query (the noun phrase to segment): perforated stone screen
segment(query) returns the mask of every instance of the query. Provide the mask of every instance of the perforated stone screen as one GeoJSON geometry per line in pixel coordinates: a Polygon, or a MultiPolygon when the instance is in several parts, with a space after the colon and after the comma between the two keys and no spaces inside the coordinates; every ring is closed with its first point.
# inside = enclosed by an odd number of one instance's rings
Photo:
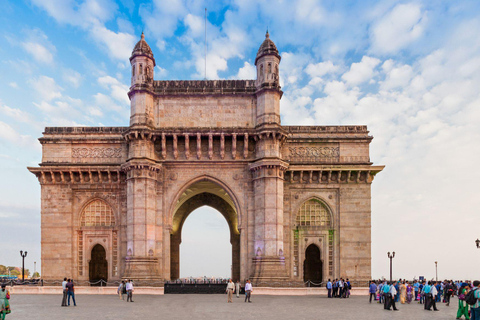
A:
{"type": "Polygon", "coordinates": [[[105,202],[101,200],[94,200],[86,206],[82,213],[81,226],[115,226],[115,218],[112,210],[110,206],[105,202]]]}
{"type": "Polygon", "coordinates": [[[312,199],[305,202],[301,207],[297,216],[297,226],[316,226],[329,227],[331,222],[330,219],[330,215],[326,206],[321,202],[315,199],[312,199]]]}

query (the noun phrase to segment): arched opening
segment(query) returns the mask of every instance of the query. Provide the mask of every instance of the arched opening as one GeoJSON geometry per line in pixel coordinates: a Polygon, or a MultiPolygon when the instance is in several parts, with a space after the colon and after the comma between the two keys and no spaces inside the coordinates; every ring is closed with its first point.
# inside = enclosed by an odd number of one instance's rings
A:
{"type": "Polygon", "coordinates": [[[226,221],[229,227],[230,241],[232,253],[231,264],[231,277],[236,280],[240,280],[240,233],[238,229],[238,217],[236,207],[232,199],[224,188],[213,181],[203,180],[194,183],[185,190],[179,198],[174,209],[170,242],[170,275],[172,280],[180,279],[180,245],[182,241],[182,229],[187,218],[192,212],[201,207],[208,206],[218,211],[226,221]]]}
{"type": "MultiPolygon", "coordinates": [[[[101,280],[108,281],[108,263],[106,259],[106,252],[104,247],[100,244],[96,244],[92,249],[91,254],[91,258],[89,264],[89,279],[92,284],[95,285],[101,280]]],[[[97,284],[100,285],[100,283],[97,284]]]]}
{"type": "Polygon", "coordinates": [[[180,246],[180,278],[186,278],[191,277],[195,278],[208,277],[206,278],[217,277],[227,278],[231,276],[232,248],[230,241],[230,232],[228,224],[223,215],[215,209],[207,206],[203,206],[193,211],[186,220],[182,228],[182,242],[180,246]]]}
{"type": "Polygon", "coordinates": [[[322,276],[322,263],[320,255],[320,250],[317,245],[312,244],[307,247],[305,252],[304,269],[304,282],[311,281],[310,286],[320,286],[323,279],[322,276]]]}

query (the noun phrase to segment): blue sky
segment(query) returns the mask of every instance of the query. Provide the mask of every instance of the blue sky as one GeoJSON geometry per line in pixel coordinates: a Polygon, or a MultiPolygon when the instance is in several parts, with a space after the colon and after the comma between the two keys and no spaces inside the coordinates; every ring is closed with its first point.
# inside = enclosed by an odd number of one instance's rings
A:
{"type": "MultiPolygon", "coordinates": [[[[142,31],[156,58],[155,79],[202,79],[204,75],[204,7],[208,8],[207,39],[207,79],[254,78],[254,57],[267,28],[282,57],[280,73],[284,95],[281,102],[282,124],[366,124],[375,138],[371,145],[371,160],[388,167],[375,179],[372,190],[372,272],[375,277],[388,275],[386,251],[396,251],[396,277],[434,276],[434,261],[438,260],[440,277],[475,277],[480,254],[474,247],[474,241],[480,234],[474,227],[480,225],[478,186],[480,150],[480,3],[476,1],[237,1],[21,0],[1,0],[0,26],[0,207],[2,253],[0,264],[20,265],[19,250],[28,250],[27,267],[33,270],[33,261],[40,262],[40,187],[34,176],[26,170],[26,166],[36,166],[41,160],[41,147],[37,140],[46,126],[126,126],[129,118],[129,56],[142,31]],[[458,265],[458,261],[468,256],[472,262],[458,265]]],[[[210,211],[211,226],[221,224],[210,211]]]]}

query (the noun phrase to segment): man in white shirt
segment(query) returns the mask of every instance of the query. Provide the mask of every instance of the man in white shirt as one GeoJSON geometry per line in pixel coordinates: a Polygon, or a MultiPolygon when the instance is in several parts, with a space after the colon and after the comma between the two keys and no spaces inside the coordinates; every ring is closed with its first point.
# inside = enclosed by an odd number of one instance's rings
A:
{"type": "Polygon", "coordinates": [[[394,311],[398,311],[395,304],[395,296],[397,293],[397,291],[394,284],[392,283],[390,283],[390,292],[389,290],[390,305],[388,308],[388,310],[390,310],[390,306],[392,307],[394,311]]]}
{"type": "Polygon", "coordinates": [[[126,284],[127,296],[127,303],[130,299],[130,302],[135,302],[131,299],[133,299],[132,294],[133,296],[133,285],[132,280],[128,280],[126,284]]]}
{"type": "Polygon", "coordinates": [[[66,286],[67,282],[67,278],[64,278],[64,281],[62,283],[63,295],[62,302],[61,306],[67,306],[67,288],[66,286]]]}
{"type": "Polygon", "coordinates": [[[250,300],[252,289],[252,283],[251,285],[250,280],[247,280],[245,286],[245,292],[246,298],[245,296],[245,301],[246,303],[248,299],[249,304],[251,302],[250,300]]]}
{"type": "Polygon", "coordinates": [[[431,296],[427,310],[429,310],[430,312],[432,305],[434,311],[439,311],[436,306],[436,297],[438,293],[438,291],[436,288],[436,283],[434,280],[433,283],[431,286],[431,290],[430,292],[431,296]]]}

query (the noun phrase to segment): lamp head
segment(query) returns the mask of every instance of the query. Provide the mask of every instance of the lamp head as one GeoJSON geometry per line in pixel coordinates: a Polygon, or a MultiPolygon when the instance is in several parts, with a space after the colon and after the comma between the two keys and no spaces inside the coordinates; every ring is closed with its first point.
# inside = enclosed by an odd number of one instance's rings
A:
{"type": "Polygon", "coordinates": [[[476,246],[478,248],[480,248],[480,240],[477,238],[476,242],[475,240],[476,246]]]}

